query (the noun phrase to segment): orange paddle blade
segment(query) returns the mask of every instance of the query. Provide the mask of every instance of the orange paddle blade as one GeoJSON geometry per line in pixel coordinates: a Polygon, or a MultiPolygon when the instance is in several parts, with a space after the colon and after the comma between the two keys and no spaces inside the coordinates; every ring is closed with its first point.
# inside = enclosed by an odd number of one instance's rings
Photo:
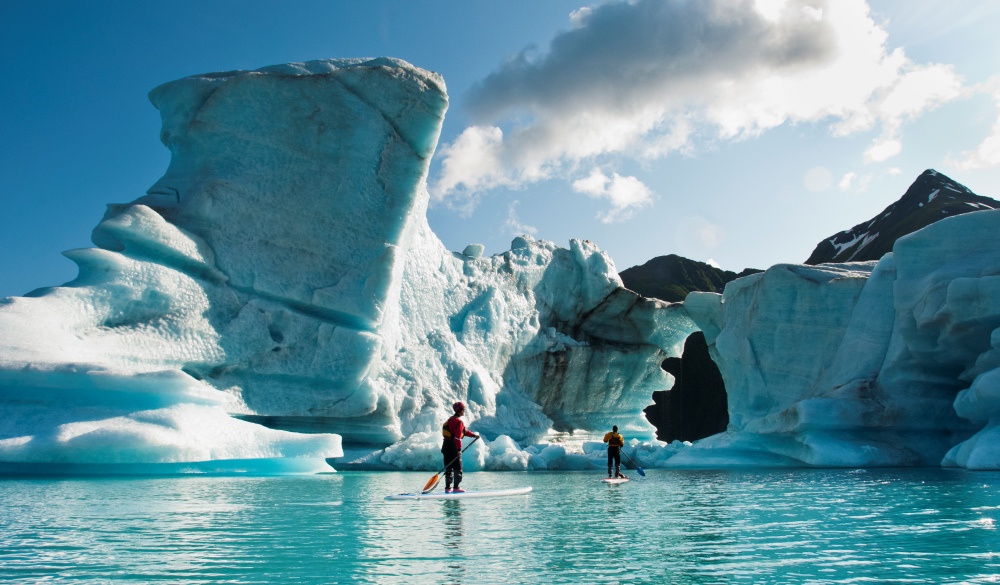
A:
{"type": "Polygon", "coordinates": [[[433,490],[436,486],[440,480],[440,474],[438,473],[433,476],[425,485],[422,491],[423,493],[427,493],[433,490]]]}

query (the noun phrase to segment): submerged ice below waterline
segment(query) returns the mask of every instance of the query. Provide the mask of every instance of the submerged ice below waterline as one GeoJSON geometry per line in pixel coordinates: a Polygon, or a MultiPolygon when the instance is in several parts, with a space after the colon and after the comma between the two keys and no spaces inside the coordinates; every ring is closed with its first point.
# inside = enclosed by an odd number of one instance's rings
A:
{"type": "Polygon", "coordinates": [[[620,486],[598,483],[599,474],[578,472],[522,473],[470,473],[465,483],[471,490],[532,486],[530,495],[504,499],[403,503],[385,503],[384,495],[417,489],[429,476],[424,472],[347,473],[285,478],[187,478],[0,481],[0,567],[4,578],[29,582],[45,578],[83,583],[167,581],[182,584],[224,580],[233,582],[362,583],[588,583],[749,582],[845,583],[873,579],[915,583],[990,582],[1000,576],[1000,473],[934,469],[731,471],[658,470],[620,486]]]}

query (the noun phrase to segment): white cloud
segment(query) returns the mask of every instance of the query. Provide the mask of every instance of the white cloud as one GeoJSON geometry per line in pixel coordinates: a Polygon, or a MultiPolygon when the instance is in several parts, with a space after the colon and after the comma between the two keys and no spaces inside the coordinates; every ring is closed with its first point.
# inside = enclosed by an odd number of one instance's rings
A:
{"type": "MultiPolygon", "coordinates": [[[[546,53],[522,51],[470,91],[465,105],[477,124],[441,149],[442,171],[431,189],[437,199],[469,198],[495,187],[515,188],[541,179],[590,180],[579,171],[599,164],[607,169],[613,156],[651,160],[677,152],[692,153],[707,141],[748,139],[783,124],[828,121],[835,136],[881,127],[881,136],[867,154],[870,161],[885,160],[901,150],[900,125],[960,95],[962,83],[949,66],[913,64],[901,49],[888,51],[886,31],[872,20],[865,0],[700,0],[696,2],[633,1],[600,4],[572,12],[570,29],[554,37],[546,53]]],[[[628,195],[605,195],[616,215],[615,202],[628,195]]]]}
{"type": "Polygon", "coordinates": [[[503,185],[509,185],[512,181],[506,178],[502,170],[501,163],[503,134],[501,128],[473,126],[465,129],[455,141],[440,148],[439,153],[443,160],[440,173],[436,184],[437,188],[430,191],[433,199],[440,200],[446,195],[460,192],[471,194],[503,185]]]}
{"type": "Polygon", "coordinates": [[[849,191],[854,183],[858,177],[857,173],[852,171],[845,174],[841,179],[838,186],[841,191],[849,191]]]}
{"type": "Polygon", "coordinates": [[[881,139],[865,151],[864,155],[866,162],[882,162],[899,154],[902,149],[902,145],[898,140],[892,139],[881,139]]]}
{"type": "MultiPolygon", "coordinates": [[[[852,171],[845,174],[841,179],[838,186],[841,191],[850,191],[859,193],[866,192],[873,178],[873,174],[870,173],[863,176],[858,175],[857,173],[852,171]]],[[[890,173],[893,171],[890,168],[890,173]]]]}
{"type": "Polygon", "coordinates": [[[593,10],[593,7],[583,7],[571,12],[569,16],[572,29],[580,28],[585,25],[587,19],[593,10]]]}
{"type": "Polygon", "coordinates": [[[761,16],[769,21],[774,22],[779,20],[787,2],[787,0],[754,0],[754,8],[761,16]]]}
{"type": "Polygon", "coordinates": [[[902,174],[903,172],[901,168],[897,167],[892,167],[886,170],[886,172],[891,176],[898,176],[902,174]]]}
{"type": "Polygon", "coordinates": [[[589,176],[575,181],[572,186],[575,191],[593,196],[599,196],[606,192],[606,187],[609,180],[607,176],[598,168],[594,168],[589,176]]]}
{"type": "Polygon", "coordinates": [[[635,210],[650,204],[652,200],[652,192],[647,186],[635,177],[627,176],[622,176],[614,172],[611,177],[606,176],[600,169],[595,167],[587,177],[575,181],[571,184],[574,191],[585,194],[593,198],[608,200],[613,209],[598,216],[604,223],[609,223],[628,219],[635,210]]]}
{"type": "Polygon", "coordinates": [[[506,220],[504,224],[504,228],[507,233],[511,235],[518,235],[527,234],[534,235],[538,232],[536,227],[522,223],[518,216],[517,209],[520,201],[514,200],[508,204],[508,212],[506,220]]]}
{"type": "Polygon", "coordinates": [[[895,84],[886,92],[884,97],[878,105],[880,115],[887,125],[897,127],[905,118],[917,116],[929,110],[960,97],[963,93],[961,78],[954,73],[953,67],[942,65],[931,65],[923,67],[915,67],[901,75],[895,84]]]}
{"type": "MultiPolygon", "coordinates": [[[[947,164],[961,170],[970,170],[988,168],[1000,166],[1000,114],[993,124],[989,134],[974,150],[963,152],[961,160],[948,160],[947,164]]],[[[993,98],[1000,111],[1000,88],[993,92],[993,98]]],[[[1000,85],[1000,78],[992,80],[994,85],[1000,85]]]]}
{"type": "Polygon", "coordinates": [[[965,153],[964,159],[955,166],[962,170],[967,170],[996,167],[1000,165],[1000,118],[994,125],[990,135],[975,150],[965,153]]]}
{"type": "Polygon", "coordinates": [[[881,134],[864,154],[866,162],[882,162],[899,154],[903,148],[899,139],[900,129],[905,121],[914,118],[968,93],[963,87],[961,78],[955,74],[951,66],[937,65],[919,67],[908,64],[895,83],[884,91],[871,105],[873,116],[881,122],[881,134]]]}

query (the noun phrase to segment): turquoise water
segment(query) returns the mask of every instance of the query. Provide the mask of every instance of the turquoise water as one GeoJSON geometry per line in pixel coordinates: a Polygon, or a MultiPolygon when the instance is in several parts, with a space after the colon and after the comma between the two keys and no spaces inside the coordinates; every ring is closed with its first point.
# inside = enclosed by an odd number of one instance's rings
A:
{"type": "Polygon", "coordinates": [[[527,496],[459,501],[386,502],[385,494],[417,490],[432,474],[424,472],[353,472],[307,477],[217,477],[0,480],[0,583],[149,583],[675,583],[990,583],[1000,581],[1000,474],[935,470],[647,471],[647,476],[619,486],[603,485],[593,473],[470,473],[463,487],[481,489],[531,485],[535,490],[527,496]]]}

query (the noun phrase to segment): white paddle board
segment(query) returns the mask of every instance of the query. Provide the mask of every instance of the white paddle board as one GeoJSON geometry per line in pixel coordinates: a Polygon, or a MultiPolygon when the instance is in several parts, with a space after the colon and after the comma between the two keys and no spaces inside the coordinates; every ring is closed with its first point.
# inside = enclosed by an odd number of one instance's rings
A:
{"type": "Polygon", "coordinates": [[[624,483],[630,480],[627,478],[602,478],[601,482],[609,484],[619,484],[624,483]]]}
{"type": "Polygon", "coordinates": [[[473,491],[469,491],[458,493],[432,492],[427,494],[419,493],[406,493],[386,496],[385,500],[430,500],[461,499],[512,496],[526,494],[532,491],[532,487],[524,487],[495,490],[473,491]]]}

